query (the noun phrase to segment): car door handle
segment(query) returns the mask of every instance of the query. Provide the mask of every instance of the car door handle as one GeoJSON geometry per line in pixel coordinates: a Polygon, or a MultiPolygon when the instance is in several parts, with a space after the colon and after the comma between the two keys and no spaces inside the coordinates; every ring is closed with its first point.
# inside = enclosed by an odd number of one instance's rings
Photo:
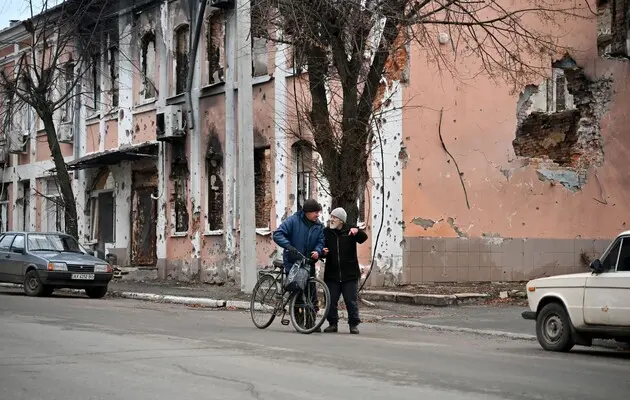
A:
{"type": "Polygon", "coordinates": [[[4,257],[6,258],[10,258],[10,254],[8,254],[4,257]]]}

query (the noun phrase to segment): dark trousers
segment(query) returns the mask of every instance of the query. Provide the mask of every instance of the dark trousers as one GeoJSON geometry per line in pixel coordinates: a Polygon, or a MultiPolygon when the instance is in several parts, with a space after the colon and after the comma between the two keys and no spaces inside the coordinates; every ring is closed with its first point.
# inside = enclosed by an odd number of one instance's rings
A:
{"type": "Polygon", "coordinates": [[[355,326],[360,323],[358,303],[358,279],[354,279],[343,282],[335,281],[326,281],[331,297],[331,306],[327,318],[330,325],[337,325],[339,320],[338,311],[338,302],[342,294],[348,314],[349,326],[355,326]]]}

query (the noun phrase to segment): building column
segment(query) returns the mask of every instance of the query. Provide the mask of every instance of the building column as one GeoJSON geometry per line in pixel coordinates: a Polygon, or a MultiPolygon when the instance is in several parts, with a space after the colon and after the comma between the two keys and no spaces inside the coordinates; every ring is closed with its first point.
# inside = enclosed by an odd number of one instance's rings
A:
{"type": "Polygon", "coordinates": [[[374,184],[371,195],[371,231],[372,253],[376,245],[375,268],[371,275],[373,285],[380,286],[385,282],[390,283],[398,283],[402,278],[403,256],[403,198],[402,189],[403,181],[401,164],[398,160],[403,127],[402,110],[403,103],[402,88],[399,81],[394,81],[385,91],[383,98],[391,99],[390,105],[384,106],[379,119],[384,120],[380,127],[374,127],[376,133],[381,133],[383,157],[381,157],[381,150],[377,135],[376,140],[376,145],[372,151],[372,160],[371,173],[374,184]],[[383,227],[377,243],[377,235],[383,218],[383,227]],[[385,200],[384,192],[388,195],[385,200]]]}
{"type": "Polygon", "coordinates": [[[225,137],[224,168],[224,232],[226,251],[226,269],[234,272],[235,280],[240,281],[240,277],[237,272],[235,227],[236,223],[236,175],[237,171],[236,120],[236,100],[234,83],[236,76],[236,59],[235,55],[236,45],[236,11],[232,9],[226,11],[225,56],[227,66],[225,77],[225,137]]]}
{"type": "Polygon", "coordinates": [[[138,71],[134,64],[131,55],[133,54],[131,42],[132,38],[132,15],[130,11],[118,17],[119,29],[119,47],[120,49],[118,59],[119,98],[118,102],[119,106],[118,117],[118,146],[131,144],[133,139],[133,117],[132,113],[133,107],[133,81],[134,71],[138,71]]]}
{"type": "MultiPolygon", "coordinates": [[[[168,219],[167,213],[168,189],[167,165],[168,155],[167,149],[169,144],[160,141],[159,146],[157,165],[158,175],[158,184],[157,205],[156,246],[158,278],[165,280],[167,275],[167,237],[170,235],[167,233],[168,219]]],[[[156,57],[160,65],[157,86],[158,89],[156,105],[158,109],[163,109],[166,104],[166,99],[168,95],[168,52],[170,39],[170,31],[168,23],[168,1],[163,1],[160,6],[160,17],[156,25],[156,57]]]]}

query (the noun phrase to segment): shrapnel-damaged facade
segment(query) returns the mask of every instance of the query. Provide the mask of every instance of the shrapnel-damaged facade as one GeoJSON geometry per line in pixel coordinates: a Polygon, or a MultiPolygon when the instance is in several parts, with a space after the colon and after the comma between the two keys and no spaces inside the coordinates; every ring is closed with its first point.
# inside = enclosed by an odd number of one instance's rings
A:
{"type": "MultiPolygon", "coordinates": [[[[627,4],[600,0],[598,18],[566,22],[565,46],[587,51],[550,56],[548,76],[523,88],[517,95],[481,76],[470,80],[436,79],[421,48],[413,46],[392,56],[382,88],[385,112],[381,120],[384,160],[377,149],[370,160],[371,178],[359,203],[359,224],[367,229],[372,242],[361,246],[361,263],[369,267],[374,249],[375,269],[369,282],[373,285],[454,281],[507,281],[584,270],[586,261],[596,255],[627,223],[626,199],[630,191],[625,172],[626,147],[630,146],[627,78],[629,73],[628,38],[627,4]],[[457,172],[446,146],[462,173],[457,172]]],[[[80,243],[101,255],[115,254],[118,266],[144,269],[159,279],[220,283],[238,282],[238,199],[235,46],[235,11],[207,7],[195,64],[191,65],[190,19],[182,1],[146,1],[120,4],[111,22],[116,28],[99,35],[93,70],[83,78],[83,93],[57,127],[61,148],[72,177],[79,215],[80,243]],[[198,134],[191,134],[186,125],[186,78],[193,68],[192,103],[198,134]]],[[[279,254],[270,233],[310,196],[325,204],[325,220],[331,201],[314,173],[319,157],[312,149],[307,132],[300,139],[288,132],[297,132],[293,99],[303,97],[307,83],[288,46],[275,44],[253,35],[252,46],[256,234],[258,267],[268,266],[279,254]]],[[[64,230],[64,214],[43,126],[31,109],[26,115],[28,123],[3,125],[1,145],[2,185],[0,192],[0,230],[64,230]]],[[[17,22],[0,32],[0,65],[14,64],[27,44],[24,24],[17,22]]],[[[436,45],[446,53],[453,50],[436,40],[436,45]]]]}

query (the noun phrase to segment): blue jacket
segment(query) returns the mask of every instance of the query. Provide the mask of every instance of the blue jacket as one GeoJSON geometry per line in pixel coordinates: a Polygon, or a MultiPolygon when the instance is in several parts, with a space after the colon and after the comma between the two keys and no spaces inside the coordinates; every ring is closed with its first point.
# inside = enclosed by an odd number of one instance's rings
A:
{"type": "Polygon", "coordinates": [[[273,238],[274,242],[284,249],[283,256],[285,271],[289,271],[296,259],[291,259],[286,249],[291,246],[295,247],[303,256],[309,257],[312,251],[317,251],[321,258],[325,242],[323,225],[320,221],[315,222],[309,227],[306,222],[304,212],[298,211],[285,220],[273,234],[273,238]]]}

